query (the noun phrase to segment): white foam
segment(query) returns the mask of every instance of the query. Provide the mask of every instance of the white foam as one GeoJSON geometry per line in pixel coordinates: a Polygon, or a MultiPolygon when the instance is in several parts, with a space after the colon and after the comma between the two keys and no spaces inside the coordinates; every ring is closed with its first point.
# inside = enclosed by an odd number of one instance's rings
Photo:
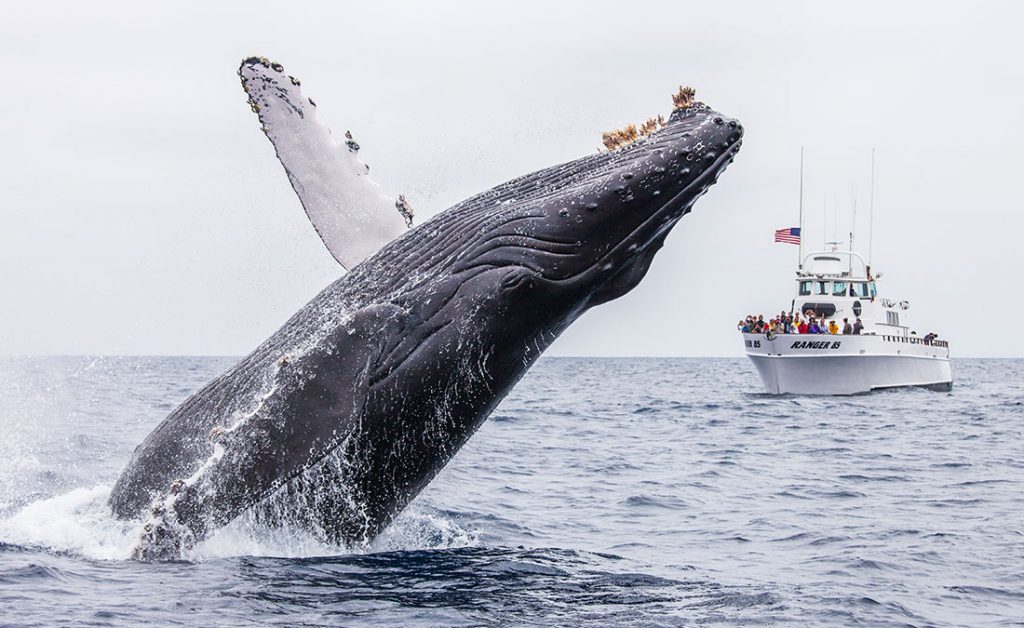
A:
{"type": "Polygon", "coordinates": [[[198,561],[235,556],[254,556],[296,558],[331,556],[408,550],[443,549],[478,545],[478,537],[475,533],[464,529],[449,519],[412,506],[401,514],[385,532],[368,545],[344,548],[322,543],[307,531],[297,526],[287,524],[271,528],[254,523],[252,519],[243,516],[216,532],[213,536],[185,554],[185,559],[198,561]]]}
{"type": "Polygon", "coordinates": [[[370,544],[369,551],[377,552],[419,549],[446,549],[479,545],[479,537],[476,531],[464,529],[449,518],[418,508],[414,505],[407,509],[379,536],[370,544]]]}
{"type": "Polygon", "coordinates": [[[9,518],[0,521],[0,541],[11,544],[46,548],[50,550],[71,552],[89,558],[104,560],[118,560],[128,558],[139,537],[140,523],[120,521],[114,518],[107,503],[111,486],[101,486],[89,488],[79,488],[58,496],[35,502],[26,506],[9,518]]]}
{"type": "MultiPolygon", "coordinates": [[[[406,550],[443,549],[477,545],[478,538],[475,532],[466,530],[450,519],[413,504],[380,536],[367,546],[346,549],[322,543],[298,526],[266,527],[246,516],[240,517],[186,553],[182,558],[191,562],[238,556],[301,558],[406,550]]],[[[113,517],[107,502],[112,487],[101,485],[90,488],[79,488],[64,494],[32,503],[0,522],[0,542],[68,553],[99,560],[128,560],[140,539],[142,522],[138,521],[122,521],[113,517]]]]}

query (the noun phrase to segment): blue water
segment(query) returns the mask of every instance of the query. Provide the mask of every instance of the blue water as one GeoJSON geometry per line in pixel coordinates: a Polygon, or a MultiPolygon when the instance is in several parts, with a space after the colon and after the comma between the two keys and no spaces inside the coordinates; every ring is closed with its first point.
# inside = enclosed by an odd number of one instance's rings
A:
{"type": "Polygon", "coordinates": [[[233,362],[218,358],[0,358],[0,624],[184,625],[487,625],[491,624],[596,625],[1024,625],[1024,360],[957,360],[953,393],[899,390],[846,398],[772,397],[761,393],[755,372],[744,359],[543,359],[427,490],[371,548],[352,553],[323,546],[297,532],[231,525],[175,564],[144,564],[126,560],[139,529],[109,518],[103,501],[134,446],[181,400],[233,362]]]}

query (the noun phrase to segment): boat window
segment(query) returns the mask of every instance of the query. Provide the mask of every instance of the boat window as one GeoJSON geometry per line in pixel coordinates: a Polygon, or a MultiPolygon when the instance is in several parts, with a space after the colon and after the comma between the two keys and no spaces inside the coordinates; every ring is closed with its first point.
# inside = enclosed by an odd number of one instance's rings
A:
{"type": "Polygon", "coordinates": [[[803,296],[810,295],[811,293],[812,281],[800,281],[799,286],[799,294],[803,296]]]}
{"type": "Polygon", "coordinates": [[[828,287],[829,282],[825,281],[817,281],[817,288],[816,295],[828,295],[828,287]]]}
{"type": "Polygon", "coordinates": [[[887,324],[894,326],[899,326],[899,316],[897,312],[888,311],[886,312],[887,320],[887,324]]]}
{"type": "Polygon", "coordinates": [[[842,281],[835,281],[833,284],[833,296],[846,296],[846,282],[842,281]]]}
{"type": "Polygon", "coordinates": [[[874,299],[877,295],[877,291],[875,282],[870,282],[869,287],[870,293],[870,297],[874,299]]]}
{"type": "Polygon", "coordinates": [[[869,297],[868,286],[866,283],[858,282],[851,284],[851,295],[854,296],[865,298],[869,297]]]}

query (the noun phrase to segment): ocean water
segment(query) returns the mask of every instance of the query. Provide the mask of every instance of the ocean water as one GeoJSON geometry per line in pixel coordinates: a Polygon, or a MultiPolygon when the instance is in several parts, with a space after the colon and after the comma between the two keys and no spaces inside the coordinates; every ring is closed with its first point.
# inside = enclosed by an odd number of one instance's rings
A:
{"type": "Polygon", "coordinates": [[[0,358],[0,624],[5,625],[459,625],[1024,625],[1024,360],[956,360],[952,393],[896,390],[845,398],[767,396],[746,359],[542,359],[435,481],[371,547],[353,551],[323,546],[293,530],[268,530],[243,522],[229,526],[176,563],[148,564],[128,560],[139,524],[113,521],[104,506],[110,487],[136,444],[185,397],[234,362],[227,358],[32,358],[0,358]]]}

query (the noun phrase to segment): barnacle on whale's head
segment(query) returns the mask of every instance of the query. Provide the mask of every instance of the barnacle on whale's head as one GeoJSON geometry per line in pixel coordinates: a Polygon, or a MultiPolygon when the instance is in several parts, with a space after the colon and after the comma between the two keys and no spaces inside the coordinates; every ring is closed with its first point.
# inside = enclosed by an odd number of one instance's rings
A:
{"type": "MultiPolygon", "coordinates": [[[[602,144],[609,150],[614,150],[628,145],[643,137],[650,135],[665,126],[666,122],[663,116],[659,114],[658,116],[649,118],[638,127],[632,123],[625,127],[608,132],[602,133],[602,144]]],[[[672,95],[674,110],[687,109],[695,104],[695,89],[687,86],[680,86],[678,91],[672,95]]]]}
{"type": "Polygon", "coordinates": [[[681,85],[677,93],[672,96],[675,109],[683,109],[692,106],[695,102],[695,89],[691,87],[681,85]]]}

